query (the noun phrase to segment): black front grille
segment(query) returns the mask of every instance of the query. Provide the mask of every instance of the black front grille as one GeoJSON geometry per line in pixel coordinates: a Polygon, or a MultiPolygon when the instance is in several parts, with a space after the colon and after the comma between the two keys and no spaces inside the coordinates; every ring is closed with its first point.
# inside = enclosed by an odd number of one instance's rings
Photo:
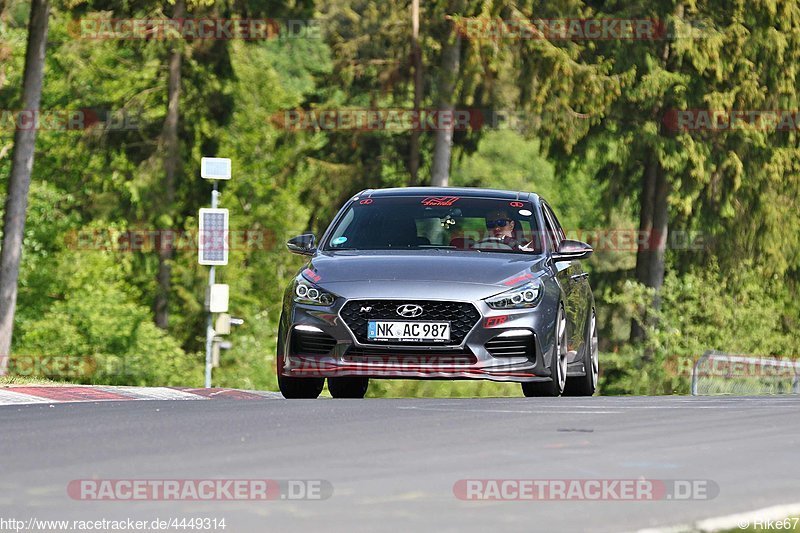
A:
{"type": "Polygon", "coordinates": [[[485,344],[486,350],[494,357],[525,357],[533,361],[535,354],[534,336],[532,334],[524,336],[495,337],[485,344]]]}
{"type": "Polygon", "coordinates": [[[473,304],[466,302],[414,300],[354,300],[346,303],[341,310],[341,317],[352,331],[360,343],[386,344],[386,342],[370,341],[367,337],[367,324],[369,320],[422,321],[450,322],[450,340],[445,342],[434,342],[424,341],[412,343],[416,345],[425,345],[460,344],[469,331],[473,328],[480,318],[480,314],[473,304]],[[397,307],[404,304],[417,304],[423,308],[423,312],[420,316],[413,318],[405,318],[397,314],[397,307]]]}
{"type": "Polygon", "coordinates": [[[291,343],[291,353],[294,355],[328,355],[334,348],[336,344],[336,340],[329,335],[321,332],[313,332],[294,329],[292,332],[291,343]]]}

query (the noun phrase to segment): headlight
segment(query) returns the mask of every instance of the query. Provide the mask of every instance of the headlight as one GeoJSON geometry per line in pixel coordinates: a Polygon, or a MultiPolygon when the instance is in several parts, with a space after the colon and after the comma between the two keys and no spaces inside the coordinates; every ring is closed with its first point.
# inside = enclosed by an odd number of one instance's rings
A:
{"type": "Polygon", "coordinates": [[[523,285],[489,298],[485,300],[488,306],[494,309],[519,309],[535,307],[539,302],[544,291],[543,285],[540,280],[533,280],[523,285]]]}
{"type": "Polygon", "coordinates": [[[329,306],[333,304],[335,300],[335,296],[323,290],[299,276],[294,282],[293,297],[294,302],[303,304],[329,306]]]}

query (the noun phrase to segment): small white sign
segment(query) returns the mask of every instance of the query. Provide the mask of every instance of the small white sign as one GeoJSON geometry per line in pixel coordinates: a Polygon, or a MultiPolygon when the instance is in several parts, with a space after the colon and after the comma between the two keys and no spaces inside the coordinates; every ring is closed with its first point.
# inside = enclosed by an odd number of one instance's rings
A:
{"type": "Polygon", "coordinates": [[[214,284],[209,288],[208,307],[210,313],[225,313],[228,311],[229,299],[229,286],[226,284],[214,284]]]}
{"type": "Polygon", "coordinates": [[[201,160],[201,176],[203,179],[220,180],[227,180],[231,179],[231,158],[219,158],[203,157],[201,160]]]}

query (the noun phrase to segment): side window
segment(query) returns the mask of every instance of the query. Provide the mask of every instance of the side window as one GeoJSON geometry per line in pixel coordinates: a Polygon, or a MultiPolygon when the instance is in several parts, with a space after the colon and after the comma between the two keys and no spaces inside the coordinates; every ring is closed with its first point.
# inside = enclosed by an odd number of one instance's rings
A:
{"type": "Polygon", "coordinates": [[[543,209],[545,228],[544,234],[550,250],[556,250],[556,243],[558,242],[556,233],[550,220],[545,210],[543,209]]]}
{"type": "Polygon", "coordinates": [[[556,216],[554,212],[550,211],[550,213],[552,217],[555,224],[555,228],[557,232],[560,237],[560,240],[566,240],[566,236],[562,226],[556,216]]]}
{"type": "Polygon", "coordinates": [[[543,203],[544,212],[549,223],[553,227],[555,237],[555,241],[558,245],[563,239],[564,241],[566,237],[562,227],[559,222],[549,205],[543,203]]]}

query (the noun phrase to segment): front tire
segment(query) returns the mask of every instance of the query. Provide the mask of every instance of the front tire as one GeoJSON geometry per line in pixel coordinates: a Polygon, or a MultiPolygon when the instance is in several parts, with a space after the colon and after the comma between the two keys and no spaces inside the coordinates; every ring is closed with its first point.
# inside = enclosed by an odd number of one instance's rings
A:
{"type": "Polygon", "coordinates": [[[590,322],[589,336],[586,342],[583,360],[585,376],[575,376],[567,380],[564,394],[571,396],[591,396],[595,393],[597,386],[599,371],[598,344],[598,339],[596,323],[596,315],[594,309],[592,312],[590,322]]]}
{"type": "Polygon", "coordinates": [[[324,386],[325,378],[304,378],[283,376],[280,371],[283,366],[283,359],[286,353],[285,348],[284,314],[281,314],[277,348],[276,367],[277,380],[281,394],[287,399],[316,399],[322,391],[324,386]]]}
{"type": "Polygon", "coordinates": [[[305,378],[289,377],[283,376],[278,373],[278,383],[281,394],[287,399],[315,399],[319,396],[323,389],[325,380],[324,378],[305,378]]]}
{"type": "Polygon", "coordinates": [[[348,398],[359,399],[364,398],[368,388],[369,382],[369,378],[363,377],[336,377],[332,378],[328,378],[328,388],[330,393],[333,398],[348,398]]]}
{"type": "Polygon", "coordinates": [[[566,321],[563,306],[559,306],[556,322],[555,340],[551,362],[551,381],[539,382],[525,382],[521,384],[523,394],[527,397],[555,397],[559,396],[563,393],[566,384],[567,364],[567,352],[566,321]]]}

